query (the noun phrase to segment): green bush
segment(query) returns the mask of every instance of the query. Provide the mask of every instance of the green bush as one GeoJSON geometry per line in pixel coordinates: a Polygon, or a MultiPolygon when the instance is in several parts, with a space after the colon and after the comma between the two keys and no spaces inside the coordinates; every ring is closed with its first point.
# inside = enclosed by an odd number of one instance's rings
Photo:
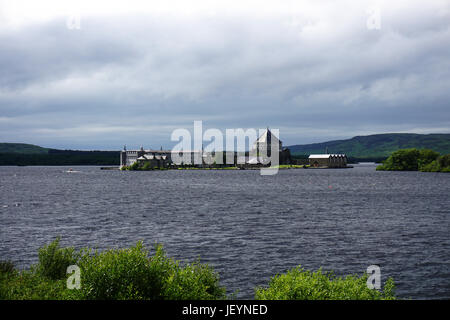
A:
{"type": "Polygon", "coordinates": [[[0,277],[0,300],[61,300],[70,299],[71,293],[66,287],[66,280],[53,280],[46,277],[42,276],[35,272],[31,271],[22,271],[9,274],[7,277],[0,277]]]}
{"type": "Polygon", "coordinates": [[[136,246],[128,249],[118,249],[108,250],[100,253],[87,250],[78,264],[81,270],[81,288],[79,292],[79,298],[86,299],[143,299],[158,300],[167,299],[171,300],[182,299],[220,299],[225,298],[225,289],[219,286],[219,277],[208,266],[195,263],[181,268],[178,262],[166,256],[161,246],[157,247],[153,256],[149,257],[149,252],[139,241],[136,246]]]}
{"type": "Polygon", "coordinates": [[[14,269],[14,264],[10,261],[0,261],[0,274],[8,274],[14,272],[15,268],[14,269]]]}
{"type": "Polygon", "coordinates": [[[438,161],[436,160],[428,164],[421,167],[420,171],[425,172],[440,172],[441,170],[441,168],[438,161]]]}
{"type": "Polygon", "coordinates": [[[62,248],[60,246],[60,239],[59,237],[49,244],[39,249],[38,253],[39,261],[38,265],[36,267],[39,274],[45,277],[49,278],[53,280],[57,280],[66,278],[66,272],[68,266],[76,264],[80,257],[80,253],[76,253],[74,247],[62,248]]]}
{"type": "Polygon", "coordinates": [[[120,249],[110,250],[100,253],[96,252],[92,255],[88,253],[84,255],[79,264],[81,271],[81,298],[86,299],[168,299],[172,300],[181,299],[220,299],[225,298],[225,289],[219,286],[218,276],[208,266],[197,264],[188,265],[181,267],[178,262],[166,256],[161,246],[157,247],[154,256],[150,257],[142,242],[138,242],[135,247],[128,249],[120,249]]]}
{"type": "Polygon", "coordinates": [[[125,171],[133,171],[140,170],[140,167],[138,162],[137,161],[135,162],[131,165],[130,166],[126,166],[126,165],[121,167],[120,170],[125,171]]]}
{"type": "Polygon", "coordinates": [[[145,162],[141,168],[141,170],[147,171],[152,169],[150,162],[145,162]]]}
{"type": "MultiPolygon", "coordinates": [[[[196,261],[190,264],[182,265],[178,261],[167,257],[162,247],[157,245],[152,256],[140,241],[129,249],[113,249],[100,252],[87,249],[77,252],[72,248],[60,248],[58,239],[39,250],[39,263],[25,271],[17,271],[10,262],[0,262],[0,299],[126,299],[182,300],[227,299],[225,288],[219,285],[219,276],[209,266],[196,261]],[[79,265],[81,273],[81,289],[68,290],[66,284],[67,277],[66,272],[67,266],[72,264],[79,265]]],[[[256,288],[256,299],[374,299],[394,299],[394,283],[391,278],[387,280],[382,291],[368,289],[366,284],[367,274],[360,277],[352,275],[341,278],[329,273],[325,273],[320,269],[316,272],[305,271],[300,266],[281,275],[277,275],[271,279],[267,288],[256,288]]]]}
{"type": "Polygon", "coordinates": [[[48,245],[39,249],[39,263],[28,270],[21,271],[15,270],[13,264],[9,262],[4,262],[0,263],[1,272],[0,275],[0,300],[43,299],[69,299],[72,293],[66,287],[66,267],[77,262],[77,255],[72,248],[59,248],[59,238],[58,238],[48,245]]]}
{"type": "Polygon", "coordinates": [[[222,299],[226,298],[225,289],[219,285],[219,277],[208,265],[200,264],[198,261],[181,268],[178,262],[173,265],[173,271],[167,280],[164,290],[164,298],[172,300],[205,300],[222,299]]]}
{"type": "MultiPolygon", "coordinates": [[[[135,246],[128,249],[113,249],[101,252],[85,249],[77,253],[71,248],[59,248],[59,237],[55,241],[39,250],[39,263],[28,270],[19,272],[15,270],[0,273],[0,299],[135,299],[167,299],[171,300],[184,299],[226,299],[226,290],[219,285],[219,277],[211,268],[198,262],[181,266],[179,262],[167,257],[161,246],[156,247],[154,256],[150,256],[148,251],[140,241],[135,246]],[[81,289],[68,290],[66,286],[67,280],[66,269],[70,264],[76,264],[80,267],[81,275],[81,289]]],[[[5,262],[5,270],[10,270],[10,265],[5,262]]]]}
{"type": "Polygon", "coordinates": [[[337,277],[332,273],[328,273],[324,272],[320,269],[315,272],[308,271],[299,266],[283,274],[272,277],[267,288],[260,287],[256,289],[255,298],[259,300],[367,300],[394,299],[394,283],[390,277],[386,282],[383,292],[368,288],[366,283],[367,279],[367,274],[360,277],[354,275],[350,275],[343,278],[337,277]]]}
{"type": "Polygon", "coordinates": [[[140,241],[136,246],[129,249],[116,249],[108,250],[102,253],[96,252],[92,255],[90,250],[85,253],[80,261],[79,266],[81,270],[81,294],[84,299],[155,299],[161,295],[162,290],[164,283],[164,279],[168,277],[171,261],[164,256],[162,249],[157,249],[154,257],[148,259],[148,253],[140,241]]]}
{"type": "Polygon", "coordinates": [[[139,164],[137,161],[133,163],[133,164],[129,166],[129,170],[139,170],[139,164]]]}

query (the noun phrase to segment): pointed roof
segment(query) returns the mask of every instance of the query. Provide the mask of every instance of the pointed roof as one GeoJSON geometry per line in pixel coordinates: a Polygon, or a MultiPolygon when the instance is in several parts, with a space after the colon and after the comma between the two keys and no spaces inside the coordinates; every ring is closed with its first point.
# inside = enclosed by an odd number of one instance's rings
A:
{"type": "Polygon", "coordinates": [[[263,134],[257,139],[255,143],[270,143],[274,142],[275,143],[279,143],[280,141],[270,130],[268,127],[263,134]]]}

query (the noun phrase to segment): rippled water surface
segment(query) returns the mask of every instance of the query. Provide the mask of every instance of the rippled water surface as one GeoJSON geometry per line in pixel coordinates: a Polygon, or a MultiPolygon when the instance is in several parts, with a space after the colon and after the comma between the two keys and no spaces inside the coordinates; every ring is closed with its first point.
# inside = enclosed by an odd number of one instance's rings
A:
{"type": "Polygon", "coordinates": [[[334,270],[338,275],[353,273],[362,274],[370,264],[381,265],[382,281],[392,275],[397,285],[397,294],[404,298],[450,298],[450,174],[410,172],[377,172],[374,165],[358,165],[351,169],[299,169],[281,170],[277,176],[261,176],[258,171],[209,171],[205,170],[138,172],[105,171],[95,167],[77,167],[75,173],[68,173],[66,167],[0,167],[0,260],[11,259],[22,269],[37,261],[37,249],[61,234],[63,246],[107,248],[129,246],[142,239],[149,248],[156,242],[163,244],[169,256],[185,261],[192,261],[200,256],[202,262],[209,263],[221,275],[221,282],[231,293],[238,290],[237,298],[252,298],[254,286],[267,284],[270,277],[300,264],[308,269],[334,270]]]}

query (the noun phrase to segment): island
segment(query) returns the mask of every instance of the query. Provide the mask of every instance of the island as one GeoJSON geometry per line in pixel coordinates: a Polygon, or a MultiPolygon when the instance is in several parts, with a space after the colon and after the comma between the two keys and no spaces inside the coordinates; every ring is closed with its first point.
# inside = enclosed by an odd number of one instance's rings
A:
{"type": "Polygon", "coordinates": [[[380,165],[375,169],[382,171],[411,171],[434,172],[450,172],[450,154],[440,155],[439,153],[429,149],[423,149],[412,148],[408,149],[401,149],[394,152],[380,165]]]}

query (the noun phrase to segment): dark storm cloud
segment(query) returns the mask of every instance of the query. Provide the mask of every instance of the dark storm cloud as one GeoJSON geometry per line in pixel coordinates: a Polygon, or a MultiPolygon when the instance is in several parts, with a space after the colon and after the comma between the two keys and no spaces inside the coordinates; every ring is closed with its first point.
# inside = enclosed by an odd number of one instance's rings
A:
{"type": "Polygon", "coordinates": [[[381,11],[381,30],[369,30],[366,26],[366,5],[358,4],[345,11],[338,5],[326,1],[298,10],[258,14],[237,14],[232,12],[196,15],[144,14],[105,16],[82,16],[80,30],[69,30],[62,18],[27,25],[20,28],[5,28],[0,31],[0,140],[28,142],[58,147],[101,148],[120,148],[123,144],[168,145],[172,130],[181,127],[192,128],[193,120],[203,120],[205,127],[228,128],[245,127],[263,128],[267,126],[279,128],[285,144],[303,143],[370,133],[403,131],[428,132],[448,131],[450,115],[448,104],[450,81],[450,9],[446,2],[413,3],[391,6],[386,2],[381,11]]]}

